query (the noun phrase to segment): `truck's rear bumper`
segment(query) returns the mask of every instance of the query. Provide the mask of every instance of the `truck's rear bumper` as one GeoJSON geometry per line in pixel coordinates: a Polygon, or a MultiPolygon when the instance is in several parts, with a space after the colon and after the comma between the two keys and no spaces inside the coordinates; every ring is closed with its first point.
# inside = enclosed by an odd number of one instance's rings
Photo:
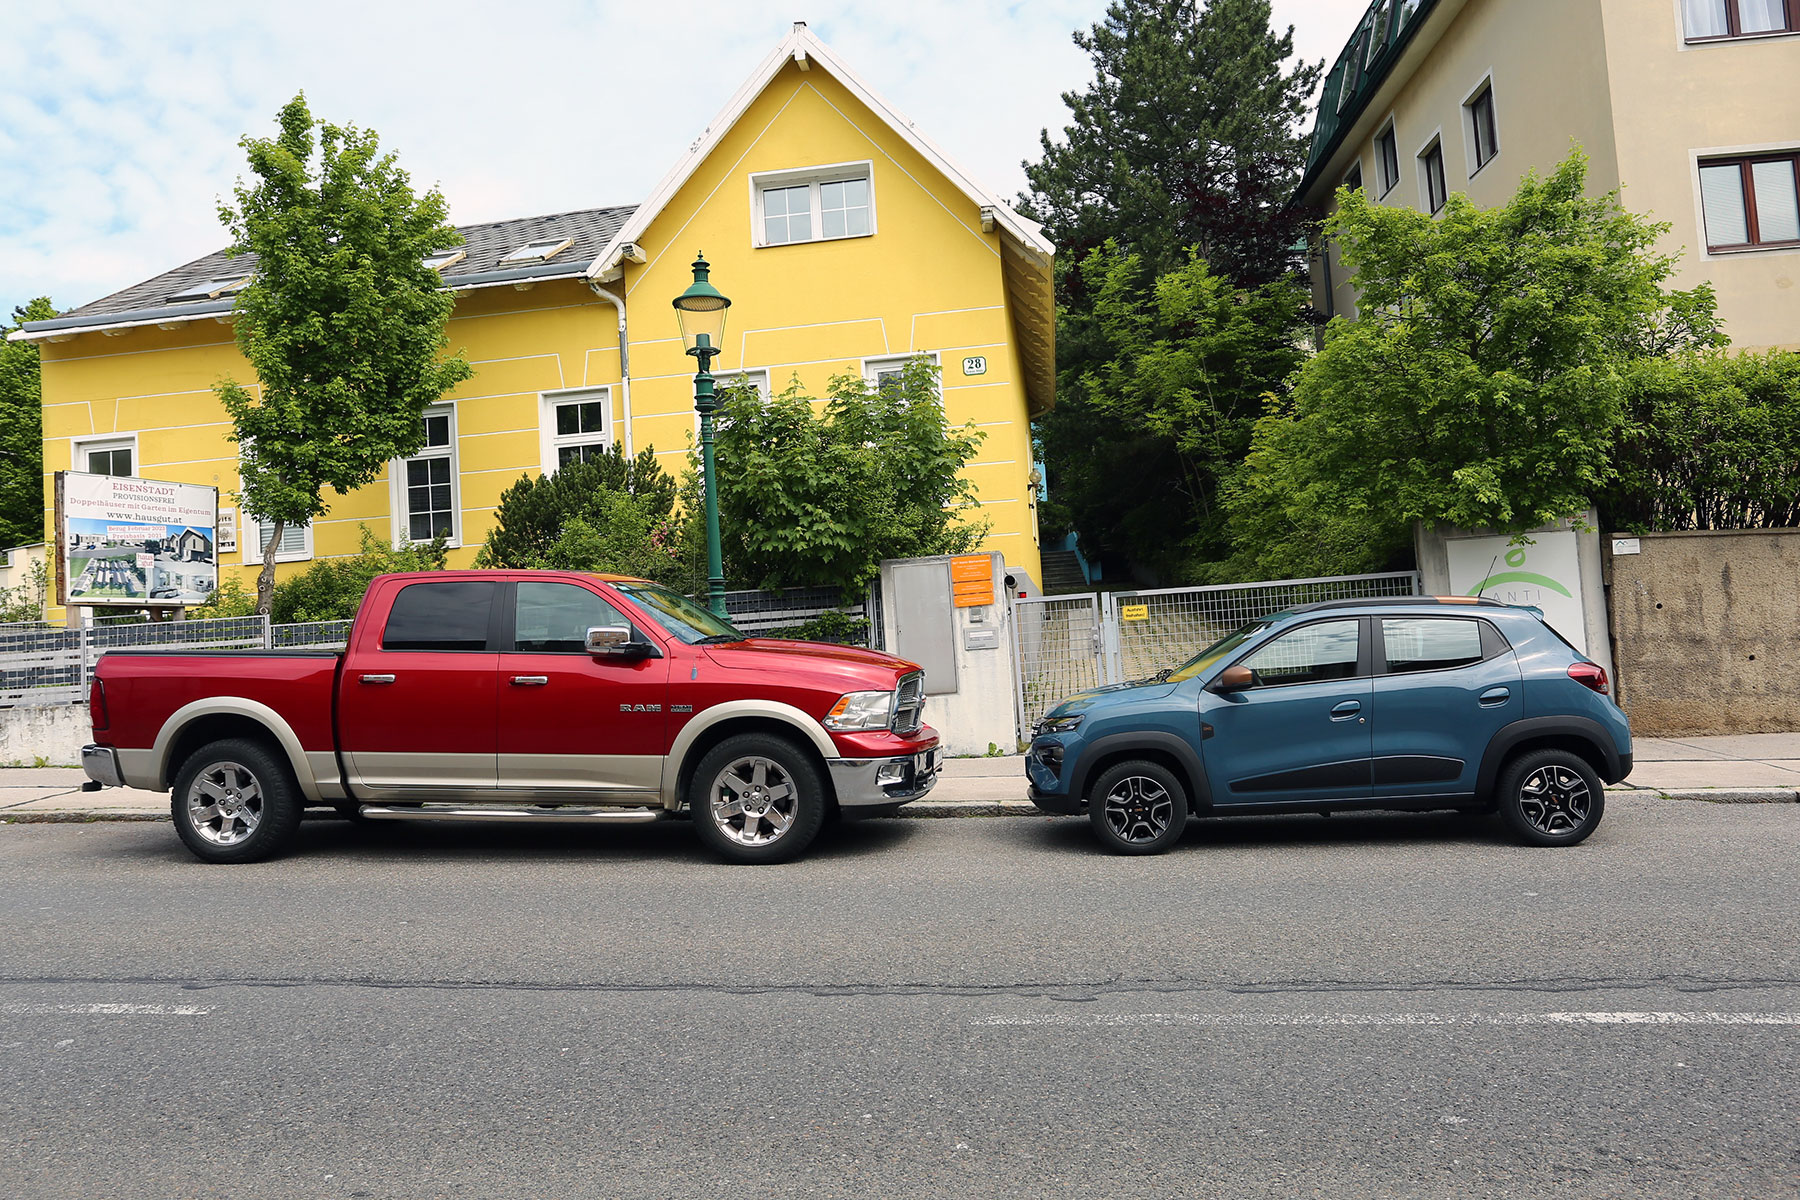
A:
{"type": "Polygon", "coordinates": [[[117,753],[113,747],[90,744],[83,746],[81,753],[81,766],[87,777],[105,787],[124,787],[124,780],[117,753]]]}
{"type": "Polygon", "coordinates": [[[927,794],[936,785],[942,752],[941,747],[936,745],[919,753],[901,756],[861,759],[839,758],[826,760],[840,807],[850,816],[860,809],[893,808],[927,794]]]}

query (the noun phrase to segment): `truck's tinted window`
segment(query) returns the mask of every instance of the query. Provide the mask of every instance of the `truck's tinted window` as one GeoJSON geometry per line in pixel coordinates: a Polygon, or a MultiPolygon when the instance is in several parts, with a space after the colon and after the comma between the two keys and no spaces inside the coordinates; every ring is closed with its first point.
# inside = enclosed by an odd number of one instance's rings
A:
{"type": "Polygon", "coordinates": [[[1357,674],[1360,619],[1350,618],[1306,625],[1282,635],[1245,658],[1241,663],[1255,673],[1255,687],[1326,681],[1353,677],[1357,674]]]}
{"type": "Polygon", "coordinates": [[[619,611],[595,593],[574,584],[525,582],[518,585],[517,592],[515,645],[518,651],[548,653],[585,653],[586,631],[591,627],[614,626],[629,627],[630,623],[619,611]]]}
{"type": "Polygon", "coordinates": [[[397,594],[384,631],[382,646],[384,650],[442,651],[481,651],[487,648],[491,610],[499,585],[495,583],[450,581],[410,584],[397,594]]]}
{"type": "Polygon", "coordinates": [[[1437,670],[1466,666],[1482,661],[1484,657],[1480,622],[1467,619],[1426,618],[1386,618],[1381,621],[1386,673],[1402,673],[1437,670]]]}

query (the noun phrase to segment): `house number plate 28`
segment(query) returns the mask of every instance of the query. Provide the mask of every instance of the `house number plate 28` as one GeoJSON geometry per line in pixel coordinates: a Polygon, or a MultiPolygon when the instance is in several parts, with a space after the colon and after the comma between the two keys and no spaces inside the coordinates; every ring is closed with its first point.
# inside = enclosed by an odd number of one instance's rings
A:
{"type": "Polygon", "coordinates": [[[985,374],[987,369],[987,361],[985,356],[972,356],[963,358],[963,375],[968,376],[973,376],[985,374]]]}

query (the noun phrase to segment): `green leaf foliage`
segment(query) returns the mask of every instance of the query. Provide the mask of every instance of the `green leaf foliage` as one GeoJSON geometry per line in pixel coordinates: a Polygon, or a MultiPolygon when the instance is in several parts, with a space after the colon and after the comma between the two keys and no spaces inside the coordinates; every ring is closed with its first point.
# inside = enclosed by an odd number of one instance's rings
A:
{"type": "Polygon", "coordinates": [[[361,551],[353,556],[317,560],[304,571],[285,580],[275,588],[270,616],[276,623],[287,623],[351,619],[355,616],[371,581],[381,574],[445,569],[447,554],[443,535],[430,542],[394,547],[376,538],[366,525],[359,527],[361,551]]]}
{"type": "Polygon", "coordinates": [[[6,342],[6,335],[23,323],[53,318],[57,313],[48,298],[41,297],[14,309],[12,325],[0,324],[0,549],[45,541],[40,364],[38,346],[30,342],[6,342]]]}
{"type": "MultiPolygon", "coordinates": [[[[272,523],[276,539],[283,525],[306,523],[328,511],[322,489],[345,493],[375,481],[393,459],[414,453],[423,442],[421,412],[472,373],[461,356],[445,357],[445,326],[455,301],[423,257],[462,241],[447,221],[444,198],[435,189],[416,195],[392,153],[381,153],[375,132],[315,120],[299,95],[280,111],[276,138],[243,138],[252,176],[218,212],[233,235],[232,255],[254,256],[252,280],[237,297],[234,325],[237,344],[255,374],[253,383],[222,379],[215,388],[234,423],[234,439],[246,448],[239,498],[245,513],[272,523]]],[[[258,592],[265,605],[273,577],[272,555],[268,555],[258,592]]]]}
{"type": "Polygon", "coordinates": [[[45,561],[39,560],[30,563],[21,582],[10,588],[0,589],[0,623],[39,622],[44,620],[49,591],[48,570],[45,561]]]}
{"type": "Polygon", "coordinates": [[[1161,276],[1153,275],[1142,257],[1108,243],[1089,255],[1081,269],[1091,283],[1091,307],[1066,307],[1060,314],[1059,337],[1077,342],[1082,365],[1063,372],[1057,408],[1038,425],[1053,499],[1090,557],[1125,558],[1165,579],[1197,577],[1231,549],[1220,501],[1220,485],[1239,467],[1267,395],[1281,390],[1302,359],[1300,345],[1305,294],[1295,281],[1284,280],[1247,289],[1235,286],[1196,256],[1161,276]]]}
{"type": "Polygon", "coordinates": [[[1633,363],[1625,375],[1627,419],[1615,452],[1618,479],[1599,498],[1607,529],[1643,532],[1790,527],[1800,525],[1800,353],[1732,354],[1704,351],[1633,363]]]}
{"type": "Polygon", "coordinates": [[[722,542],[731,581],[771,589],[793,586],[833,586],[849,597],[860,594],[878,577],[882,559],[969,552],[979,546],[990,526],[973,515],[977,503],[973,486],[959,474],[985,436],[971,424],[960,429],[950,428],[939,397],[937,367],[918,357],[878,389],[853,374],[834,377],[822,409],[795,384],[764,404],[750,388],[727,392],[715,446],[722,542]]]}
{"type": "Polygon", "coordinates": [[[1239,574],[1258,576],[1329,574],[1378,568],[1408,537],[1413,522],[1517,532],[1581,511],[1614,478],[1611,453],[1626,422],[1626,372],[1642,358],[1720,344],[1709,288],[1674,294],[1663,289],[1676,260],[1653,249],[1666,227],[1626,211],[1615,193],[1595,198],[1585,194],[1586,158],[1578,151],[1546,177],[1528,174],[1509,203],[1485,211],[1454,195],[1437,218],[1406,208],[1373,204],[1358,190],[1342,189],[1325,233],[1338,240],[1359,295],[1357,319],[1335,318],[1326,329],[1323,349],[1300,371],[1289,402],[1276,404],[1259,424],[1245,471],[1229,498],[1239,574]]]}
{"type": "Polygon", "coordinates": [[[692,520],[676,512],[678,485],[658,464],[653,446],[628,459],[617,443],[585,460],[572,460],[548,476],[523,476],[502,494],[495,522],[477,558],[477,566],[512,569],[554,569],[605,572],[651,579],[685,591],[696,591],[704,580],[704,543],[697,544],[692,520]]]}

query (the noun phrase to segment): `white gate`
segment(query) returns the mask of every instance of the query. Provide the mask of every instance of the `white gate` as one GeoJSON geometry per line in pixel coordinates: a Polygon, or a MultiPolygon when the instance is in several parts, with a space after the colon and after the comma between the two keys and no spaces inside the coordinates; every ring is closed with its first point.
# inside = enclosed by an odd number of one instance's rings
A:
{"type": "Polygon", "coordinates": [[[1279,611],[1308,603],[1423,594],[1419,572],[1386,573],[1142,591],[1036,597],[1014,600],[1015,634],[1018,639],[1018,712],[1020,742],[1028,741],[1035,723],[1064,697],[1102,684],[1147,678],[1160,670],[1176,666],[1242,625],[1279,611]]]}

